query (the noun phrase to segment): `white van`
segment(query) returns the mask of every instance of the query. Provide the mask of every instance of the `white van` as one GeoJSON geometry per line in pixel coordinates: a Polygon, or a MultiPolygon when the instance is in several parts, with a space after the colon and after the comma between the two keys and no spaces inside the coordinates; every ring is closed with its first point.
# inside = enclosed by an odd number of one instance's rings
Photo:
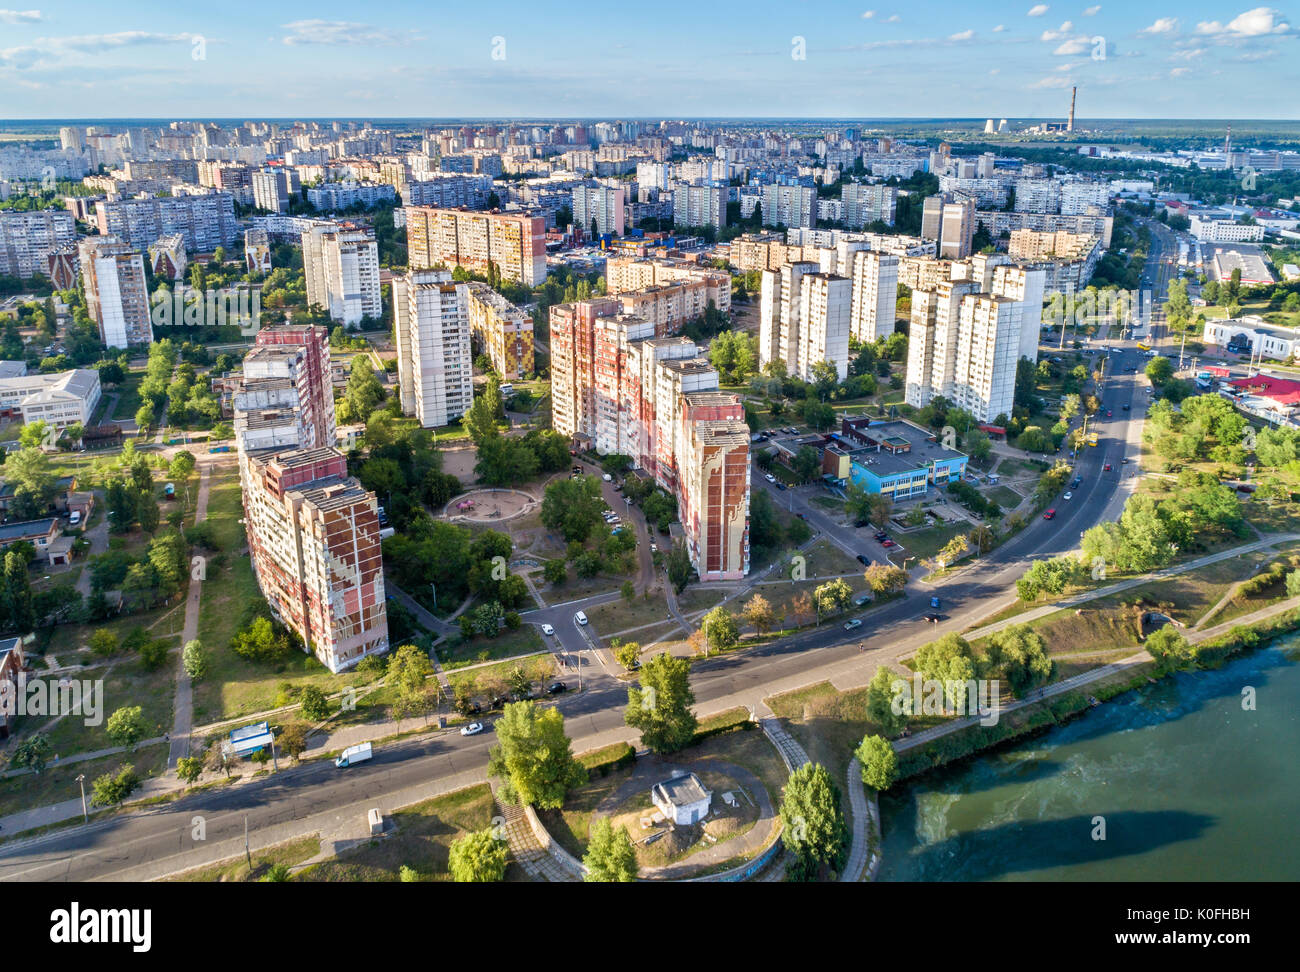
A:
{"type": "Polygon", "coordinates": [[[574,619],[577,624],[584,626],[588,624],[588,619],[584,612],[580,610],[574,614],[574,619]]]}
{"type": "Polygon", "coordinates": [[[69,525],[74,527],[79,525],[81,521],[81,512],[73,510],[69,515],[69,525]]]}

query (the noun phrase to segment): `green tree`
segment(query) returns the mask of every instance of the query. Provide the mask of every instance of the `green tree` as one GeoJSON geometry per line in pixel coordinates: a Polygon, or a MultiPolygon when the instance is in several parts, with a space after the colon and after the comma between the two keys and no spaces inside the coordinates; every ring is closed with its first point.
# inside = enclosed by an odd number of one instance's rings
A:
{"type": "Polygon", "coordinates": [[[95,779],[92,784],[92,805],[99,807],[119,805],[138,787],[140,781],[132,766],[125,766],[116,776],[106,773],[95,779]]]}
{"type": "Polygon", "coordinates": [[[678,539],[673,545],[666,558],[666,569],[669,580],[673,585],[675,590],[680,593],[690,581],[693,570],[689,555],[683,542],[678,539]]]}
{"type": "Polygon", "coordinates": [[[315,686],[309,685],[302,688],[298,697],[301,709],[304,715],[313,722],[321,722],[330,715],[330,704],[323,691],[315,686]]]}
{"type": "Polygon", "coordinates": [[[585,880],[589,882],[633,882],[637,875],[637,862],[635,849],[625,827],[614,828],[608,817],[600,817],[591,827],[587,853],[582,860],[587,870],[585,880]]]}
{"type": "Polygon", "coordinates": [[[1030,690],[1045,683],[1050,677],[1053,665],[1047,651],[1047,645],[1042,637],[1026,625],[1015,625],[996,632],[990,636],[986,649],[990,664],[994,667],[1000,666],[1016,697],[1021,698],[1030,690]]]}
{"type": "Polygon", "coordinates": [[[820,585],[815,588],[813,593],[814,601],[821,616],[825,617],[836,614],[846,609],[852,601],[852,589],[844,579],[837,578],[820,585]]]}
{"type": "Polygon", "coordinates": [[[783,825],[782,837],[785,847],[794,859],[786,872],[791,880],[813,881],[819,878],[823,869],[837,873],[843,866],[847,855],[848,827],[840,807],[840,793],[826,769],[818,763],[806,763],[792,773],[785,787],[780,812],[783,825]]]}
{"type": "Polygon", "coordinates": [[[177,762],[177,776],[189,786],[197,781],[203,772],[203,759],[199,757],[180,757],[177,762]]]}
{"type": "Polygon", "coordinates": [[[143,715],[142,707],[137,705],[119,708],[109,716],[105,727],[106,733],[116,746],[132,747],[143,738],[148,727],[143,715]]]}
{"type": "Polygon", "coordinates": [[[663,652],[647,661],[639,671],[639,686],[629,687],[625,721],[627,725],[641,730],[641,743],[652,751],[661,754],[675,752],[690,744],[699,725],[692,709],[696,699],[689,683],[690,661],[663,652]]]}
{"type": "Polygon", "coordinates": [[[642,646],[636,641],[620,642],[614,649],[614,655],[616,662],[626,670],[632,670],[638,662],[642,646]]]}
{"type": "Polygon", "coordinates": [[[898,694],[894,688],[894,684],[902,679],[894,672],[883,666],[878,668],[867,688],[866,710],[868,718],[879,727],[888,736],[895,736],[907,722],[906,714],[900,711],[895,711],[894,701],[898,694]]]}
{"type": "Polygon", "coordinates": [[[1160,628],[1148,635],[1144,646],[1149,654],[1154,658],[1160,672],[1183,671],[1194,667],[1196,658],[1194,650],[1184,637],[1171,624],[1160,628]]]}
{"type": "Polygon", "coordinates": [[[182,664],[188,676],[195,681],[201,680],[208,672],[208,658],[206,650],[198,639],[193,639],[184,646],[182,654],[182,664]]]}
{"type": "Polygon", "coordinates": [[[42,772],[47,763],[52,747],[47,736],[43,733],[37,732],[21,741],[16,747],[10,761],[13,768],[29,768],[38,774],[42,772]]]}
{"type": "Polygon", "coordinates": [[[468,833],[452,843],[449,852],[448,867],[454,881],[465,883],[477,883],[496,882],[503,880],[509,859],[508,843],[497,835],[492,827],[468,833]]]}
{"type": "Polygon", "coordinates": [[[98,628],[92,633],[89,643],[90,650],[99,656],[108,656],[117,652],[119,648],[118,638],[112,630],[105,628],[98,628]]]}
{"type": "Polygon", "coordinates": [[[898,778],[898,760],[894,749],[886,739],[879,735],[869,735],[864,737],[855,754],[860,764],[863,782],[877,791],[882,792],[889,789],[898,778]]]}
{"type": "Polygon", "coordinates": [[[602,519],[602,514],[606,507],[601,495],[600,480],[592,476],[578,476],[559,480],[546,485],[540,515],[543,524],[550,529],[559,530],[567,541],[585,542],[602,519]]]}
{"type": "Polygon", "coordinates": [[[728,651],[739,643],[739,629],[735,617],[719,604],[707,613],[702,620],[700,628],[705,640],[706,654],[712,651],[728,651]]]}
{"type": "Polygon", "coordinates": [[[489,774],[500,779],[499,793],[506,802],[556,810],[562,805],[569,788],[580,785],[586,778],[586,770],[572,757],[570,740],[565,736],[563,715],[555,708],[539,710],[530,700],[506,704],[502,717],[493,726],[499,744],[491,749],[489,756],[489,774]]]}

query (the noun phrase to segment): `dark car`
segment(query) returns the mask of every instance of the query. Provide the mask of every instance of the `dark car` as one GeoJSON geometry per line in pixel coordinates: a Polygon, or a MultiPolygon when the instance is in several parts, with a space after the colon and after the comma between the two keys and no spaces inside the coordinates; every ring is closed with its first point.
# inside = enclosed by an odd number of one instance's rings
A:
{"type": "Polygon", "coordinates": [[[548,687],[548,692],[553,695],[563,693],[567,688],[566,684],[562,681],[558,681],[551,683],[548,687]]]}
{"type": "Polygon", "coordinates": [[[806,514],[800,512],[796,512],[795,515],[798,518],[802,520],[807,520],[806,514]]]}
{"type": "Polygon", "coordinates": [[[1130,410],[1130,405],[1126,403],[1121,406],[1122,410],[1126,411],[1130,410]]]}
{"type": "Polygon", "coordinates": [[[1071,489],[1076,489],[1082,484],[1082,480],[1081,476],[1076,476],[1071,483],[1071,489]]]}
{"type": "Polygon", "coordinates": [[[492,697],[489,703],[491,708],[501,708],[510,701],[508,697],[499,695],[492,697]]]}
{"type": "Polygon", "coordinates": [[[933,623],[937,623],[942,620],[942,616],[936,613],[928,613],[923,615],[923,619],[933,623]]]}
{"type": "Polygon", "coordinates": [[[883,541],[888,538],[887,533],[882,531],[874,533],[874,539],[878,541],[883,541]]]}
{"type": "Polygon", "coordinates": [[[785,483],[778,480],[775,484],[777,489],[783,491],[788,488],[785,483]]]}

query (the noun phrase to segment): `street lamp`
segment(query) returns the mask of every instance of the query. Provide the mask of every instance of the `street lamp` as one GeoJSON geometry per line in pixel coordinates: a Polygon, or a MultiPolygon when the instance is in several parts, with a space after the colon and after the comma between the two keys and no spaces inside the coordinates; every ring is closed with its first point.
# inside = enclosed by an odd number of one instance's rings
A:
{"type": "Polygon", "coordinates": [[[85,774],[79,774],[75,779],[80,785],[83,814],[83,822],[88,822],[88,815],[84,785],[85,778],[85,774]]]}

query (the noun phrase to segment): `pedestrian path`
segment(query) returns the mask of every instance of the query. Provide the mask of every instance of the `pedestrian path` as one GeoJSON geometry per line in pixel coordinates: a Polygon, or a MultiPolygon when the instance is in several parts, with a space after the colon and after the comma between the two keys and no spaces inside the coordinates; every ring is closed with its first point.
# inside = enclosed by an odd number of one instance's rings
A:
{"type": "MultiPolygon", "coordinates": [[[[186,603],[181,642],[182,649],[177,653],[173,708],[174,714],[167,764],[169,769],[174,769],[179,759],[188,756],[193,716],[192,683],[183,663],[183,646],[198,638],[202,590],[206,569],[192,569],[186,603]]],[[[200,480],[195,506],[195,524],[205,520],[211,481],[211,463],[205,463],[200,469],[200,480]]],[[[196,557],[196,567],[205,566],[205,560],[196,557]]]]}

